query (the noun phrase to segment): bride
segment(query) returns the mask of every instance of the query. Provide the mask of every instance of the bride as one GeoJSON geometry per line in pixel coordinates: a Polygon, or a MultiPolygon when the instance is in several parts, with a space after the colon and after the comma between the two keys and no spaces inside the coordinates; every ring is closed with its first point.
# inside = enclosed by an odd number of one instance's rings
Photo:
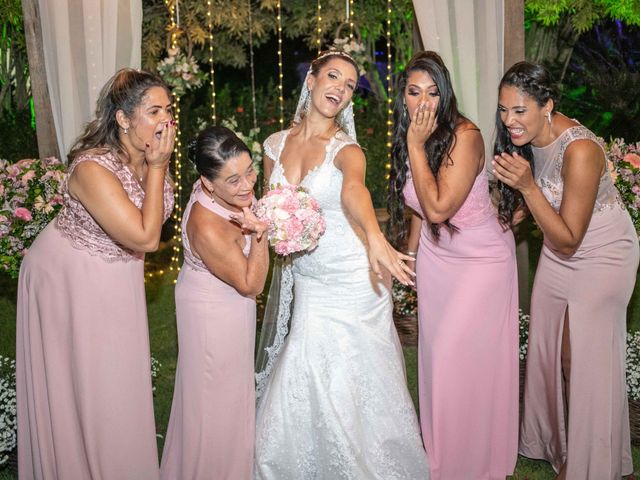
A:
{"type": "MultiPolygon", "coordinates": [[[[412,284],[412,273],[403,261],[412,259],[394,250],[386,241],[377,224],[369,192],[364,185],[365,157],[355,138],[351,99],[357,85],[358,69],[353,59],[341,51],[327,51],[314,61],[307,75],[292,128],[275,133],[265,141],[264,173],[270,185],[301,184],[318,200],[325,216],[327,228],[316,249],[285,262],[280,278],[274,277],[273,284],[281,289],[276,309],[268,304],[267,312],[274,311],[276,330],[274,344],[267,348],[266,368],[257,374],[257,394],[259,398],[256,423],[255,479],[325,479],[429,479],[429,469],[414,408],[406,384],[402,349],[393,323],[389,272],[405,284],[412,284]],[[289,319],[292,330],[284,341],[289,319]]],[[[272,287],[269,302],[273,301],[274,291],[272,287]]]]}

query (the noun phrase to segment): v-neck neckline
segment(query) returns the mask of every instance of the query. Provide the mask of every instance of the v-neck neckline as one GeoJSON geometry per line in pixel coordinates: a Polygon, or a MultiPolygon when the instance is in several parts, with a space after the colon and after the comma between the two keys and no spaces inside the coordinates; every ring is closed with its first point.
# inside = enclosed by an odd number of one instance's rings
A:
{"type": "Polygon", "coordinates": [[[281,143],[281,147],[278,154],[278,163],[282,172],[282,176],[288,185],[302,185],[309,176],[321,168],[325,164],[330,146],[337,140],[337,136],[340,131],[338,128],[326,144],[324,148],[324,156],[321,162],[307,171],[302,177],[298,183],[293,183],[287,178],[285,169],[282,163],[281,158],[286,146],[287,141],[292,128],[285,131],[284,136],[281,143]]]}

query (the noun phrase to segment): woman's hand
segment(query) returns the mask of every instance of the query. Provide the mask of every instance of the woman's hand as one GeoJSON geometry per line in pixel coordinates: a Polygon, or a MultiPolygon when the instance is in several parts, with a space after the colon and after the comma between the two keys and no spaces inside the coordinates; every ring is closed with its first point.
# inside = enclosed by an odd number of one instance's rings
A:
{"type": "Polygon", "coordinates": [[[437,127],[437,119],[435,110],[429,105],[425,103],[422,103],[418,105],[410,122],[409,128],[407,132],[407,144],[409,147],[414,146],[419,146],[423,148],[424,144],[437,127]]]}
{"type": "Polygon", "coordinates": [[[382,233],[378,233],[371,238],[367,237],[368,243],[368,255],[371,268],[378,277],[382,278],[380,267],[382,265],[399,281],[405,285],[414,285],[413,278],[415,274],[412,269],[404,262],[415,260],[410,256],[399,252],[390,245],[382,233]]]}
{"type": "Polygon", "coordinates": [[[530,166],[527,160],[517,153],[509,154],[505,152],[499,155],[495,155],[492,164],[496,178],[512,188],[516,189],[524,194],[535,185],[530,166]]]}
{"type": "Polygon", "coordinates": [[[243,230],[256,235],[257,240],[260,240],[262,236],[268,229],[268,225],[263,222],[259,221],[249,207],[243,207],[243,213],[241,214],[231,215],[230,218],[239,225],[243,230]]]}
{"type": "Polygon", "coordinates": [[[174,150],[175,134],[175,121],[173,120],[164,124],[159,139],[154,135],[150,143],[146,143],[145,154],[146,161],[150,168],[166,168],[174,150]]]}

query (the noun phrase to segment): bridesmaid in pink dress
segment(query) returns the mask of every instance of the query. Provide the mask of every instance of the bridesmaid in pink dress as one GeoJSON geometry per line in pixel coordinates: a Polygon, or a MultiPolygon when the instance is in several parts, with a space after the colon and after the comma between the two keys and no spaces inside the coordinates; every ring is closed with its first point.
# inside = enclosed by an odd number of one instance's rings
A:
{"type": "Polygon", "coordinates": [[[527,62],[519,62],[506,72],[500,84],[496,146],[495,171],[502,197],[501,212],[507,219],[528,209],[545,237],[533,287],[523,416],[519,451],[525,456],[549,461],[561,479],[600,480],[615,479],[633,473],[625,376],[626,311],[635,283],[639,258],[638,238],[629,215],[621,202],[608,168],[602,141],[580,124],[555,111],[556,90],[545,67],[527,62]]]}
{"type": "Polygon", "coordinates": [[[200,178],[195,184],[183,218],[182,231],[185,260],[178,279],[175,293],[176,301],[179,353],[171,415],[161,464],[161,478],[167,480],[249,480],[252,474],[254,450],[255,424],[254,354],[255,342],[256,312],[255,296],[263,290],[268,268],[268,240],[261,235],[267,228],[254,217],[250,209],[254,199],[253,188],[257,177],[248,148],[230,129],[212,126],[202,131],[191,151],[200,178]]]}
{"type": "Polygon", "coordinates": [[[106,480],[153,480],[159,477],[150,369],[150,357],[144,282],[144,253],[158,248],[162,224],[173,209],[173,192],[166,173],[175,140],[169,92],[162,80],[148,73],[127,69],[117,72],[102,89],[94,119],[69,153],[70,165],[63,210],[36,239],[23,262],[19,277],[17,327],[17,372],[18,464],[20,478],[55,480],[97,479],[106,480]]]}
{"type": "Polygon", "coordinates": [[[487,175],[484,169],[484,151],[483,140],[477,127],[458,112],[448,70],[435,52],[419,52],[412,58],[400,80],[395,108],[395,130],[390,190],[391,224],[401,241],[406,234],[404,209],[405,203],[413,210],[412,231],[408,238],[409,254],[416,256],[419,329],[419,393],[421,429],[434,480],[502,479],[513,473],[517,457],[518,408],[518,306],[514,237],[511,232],[500,224],[489,196],[487,175]]]}

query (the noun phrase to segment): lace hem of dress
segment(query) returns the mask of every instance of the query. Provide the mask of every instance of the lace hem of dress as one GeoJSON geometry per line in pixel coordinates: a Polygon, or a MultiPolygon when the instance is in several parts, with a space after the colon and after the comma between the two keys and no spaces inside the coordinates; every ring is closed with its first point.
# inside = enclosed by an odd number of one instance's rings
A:
{"type": "MultiPolygon", "coordinates": [[[[280,282],[280,290],[277,295],[278,299],[277,317],[276,324],[276,333],[272,344],[264,349],[269,357],[263,370],[255,374],[256,384],[256,400],[259,400],[264,392],[269,377],[272,371],[284,344],[285,339],[288,333],[288,326],[291,315],[291,306],[293,299],[293,287],[294,281],[292,269],[292,263],[290,259],[285,259],[285,263],[283,267],[280,282]]],[[[262,322],[267,322],[266,317],[262,322]]]]}
{"type": "Polygon", "coordinates": [[[116,246],[117,250],[112,248],[107,251],[107,250],[87,241],[83,241],[83,237],[79,237],[69,232],[59,223],[58,219],[56,219],[54,225],[57,230],[67,239],[73,248],[84,251],[93,256],[100,257],[108,263],[139,261],[144,261],[144,252],[135,252],[123,249],[116,246]]]}

